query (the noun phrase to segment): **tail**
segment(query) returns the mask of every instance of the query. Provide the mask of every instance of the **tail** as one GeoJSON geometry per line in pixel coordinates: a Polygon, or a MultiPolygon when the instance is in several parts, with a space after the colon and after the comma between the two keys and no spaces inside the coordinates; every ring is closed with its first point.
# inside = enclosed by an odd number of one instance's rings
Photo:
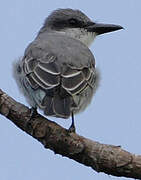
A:
{"type": "Polygon", "coordinates": [[[69,118],[69,117],[71,114],[71,97],[68,96],[68,97],[63,98],[58,95],[53,96],[55,97],[47,96],[45,97],[42,103],[42,106],[46,107],[44,109],[44,114],[48,116],[53,116],[63,118],[69,118]]]}

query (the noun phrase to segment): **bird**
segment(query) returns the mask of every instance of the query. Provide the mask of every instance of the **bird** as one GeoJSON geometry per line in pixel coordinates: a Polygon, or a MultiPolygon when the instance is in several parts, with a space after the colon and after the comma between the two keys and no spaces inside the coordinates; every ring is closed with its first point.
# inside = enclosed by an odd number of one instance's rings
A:
{"type": "Polygon", "coordinates": [[[94,55],[89,48],[91,44],[98,35],[122,29],[124,28],[119,25],[98,23],[92,20],[80,10],[67,8],[65,9],[59,9],[55,10],[45,19],[44,23],[34,40],[29,44],[25,50],[24,55],[13,63],[13,75],[21,92],[22,92],[30,106],[32,115],[36,112],[37,108],[41,109],[46,116],[52,116],[66,119],[72,116],[72,122],[68,132],[75,132],[74,114],[84,111],[91,102],[99,84],[100,74],[96,67],[94,55]]]}

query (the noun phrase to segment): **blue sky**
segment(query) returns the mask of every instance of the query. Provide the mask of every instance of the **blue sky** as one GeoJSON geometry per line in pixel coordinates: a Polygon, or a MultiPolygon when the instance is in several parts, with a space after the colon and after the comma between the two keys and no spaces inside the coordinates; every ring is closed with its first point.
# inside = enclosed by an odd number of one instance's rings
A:
{"type": "MultiPolygon", "coordinates": [[[[141,4],[141,0],[120,0],[116,1],[110,0],[105,1],[99,0],[90,1],[70,0],[50,1],[40,0],[6,0],[1,2],[0,11],[0,21],[1,25],[0,32],[1,49],[0,58],[0,87],[6,92],[18,101],[26,104],[25,99],[19,92],[15,82],[12,76],[12,62],[17,58],[23,55],[25,49],[30,42],[34,39],[44,20],[54,9],[61,8],[69,8],[80,9],[85,13],[93,20],[97,22],[120,24],[126,29],[124,30],[107,34],[97,37],[91,48],[96,60],[97,67],[101,70],[101,79],[100,86],[91,104],[86,111],[76,116],[76,123],[77,133],[88,138],[107,144],[120,145],[125,149],[133,153],[141,154],[140,142],[141,134],[141,82],[140,40],[141,24],[140,20],[141,14],[140,8],[141,4]]],[[[46,179],[63,179],[67,180],[78,179],[99,180],[124,179],[106,175],[103,173],[97,173],[90,168],[84,166],[70,159],[56,155],[51,151],[43,148],[41,144],[31,137],[19,129],[8,120],[0,115],[0,140],[1,144],[0,153],[0,180],[6,180],[17,179],[24,180],[35,179],[33,180],[46,179]]],[[[71,122],[70,120],[50,118],[65,127],[69,127],[71,122]]]]}

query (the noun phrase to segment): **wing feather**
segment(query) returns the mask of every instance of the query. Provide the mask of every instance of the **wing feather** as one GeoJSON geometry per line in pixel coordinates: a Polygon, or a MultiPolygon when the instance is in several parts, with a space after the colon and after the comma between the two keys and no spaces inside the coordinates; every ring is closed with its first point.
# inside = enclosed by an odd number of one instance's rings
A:
{"type": "Polygon", "coordinates": [[[59,81],[60,77],[57,75],[55,75],[50,72],[45,71],[44,69],[40,68],[40,66],[36,66],[36,69],[35,67],[34,72],[38,78],[48,86],[55,86],[59,85],[59,81]]]}
{"type": "Polygon", "coordinates": [[[81,92],[88,86],[92,87],[93,86],[92,82],[94,78],[94,74],[93,71],[94,71],[93,67],[87,68],[89,67],[83,67],[82,69],[78,68],[80,69],[74,69],[70,67],[69,66],[66,73],[65,71],[65,76],[63,73],[62,78],[62,87],[68,92],[73,95],[78,94],[81,92]]]}
{"type": "Polygon", "coordinates": [[[74,68],[73,66],[65,64],[65,66],[62,66],[62,64],[59,64],[56,57],[52,57],[54,56],[49,54],[45,57],[50,59],[42,60],[42,61],[39,59],[35,60],[34,58],[25,58],[24,60],[24,64],[23,68],[27,76],[26,77],[32,88],[36,89],[36,88],[40,87],[46,90],[52,89],[52,90],[54,94],[54,88],[59,87],[57,88],[62,88],[57,92],[60,92],[61,95],[61,89],[67,93],[66,96],[70,95],[72,96],[76,94],[78,94],[82,91],[88,86],[93,87],[95,74],[94,76],[94,66],[90,67],[74,68]]]}

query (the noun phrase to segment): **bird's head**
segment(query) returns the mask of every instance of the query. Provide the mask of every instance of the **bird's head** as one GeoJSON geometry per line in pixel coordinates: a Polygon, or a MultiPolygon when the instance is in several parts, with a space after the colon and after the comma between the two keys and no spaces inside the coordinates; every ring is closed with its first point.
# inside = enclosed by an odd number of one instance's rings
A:
{"type": "Polygon", "coordinates": [[[80,10],[66,9],[59,9],[54,11],[46,18],[46,19],[44,24],[41,30],[41,32],[44,31],[52,31],[63,34],[81,41],[82,42],[86,45],[89,46],[93,41],[96,36],[102,34],[114,31],[124,28],[119,25],[95,23],[82,12],[80,10]]]}

